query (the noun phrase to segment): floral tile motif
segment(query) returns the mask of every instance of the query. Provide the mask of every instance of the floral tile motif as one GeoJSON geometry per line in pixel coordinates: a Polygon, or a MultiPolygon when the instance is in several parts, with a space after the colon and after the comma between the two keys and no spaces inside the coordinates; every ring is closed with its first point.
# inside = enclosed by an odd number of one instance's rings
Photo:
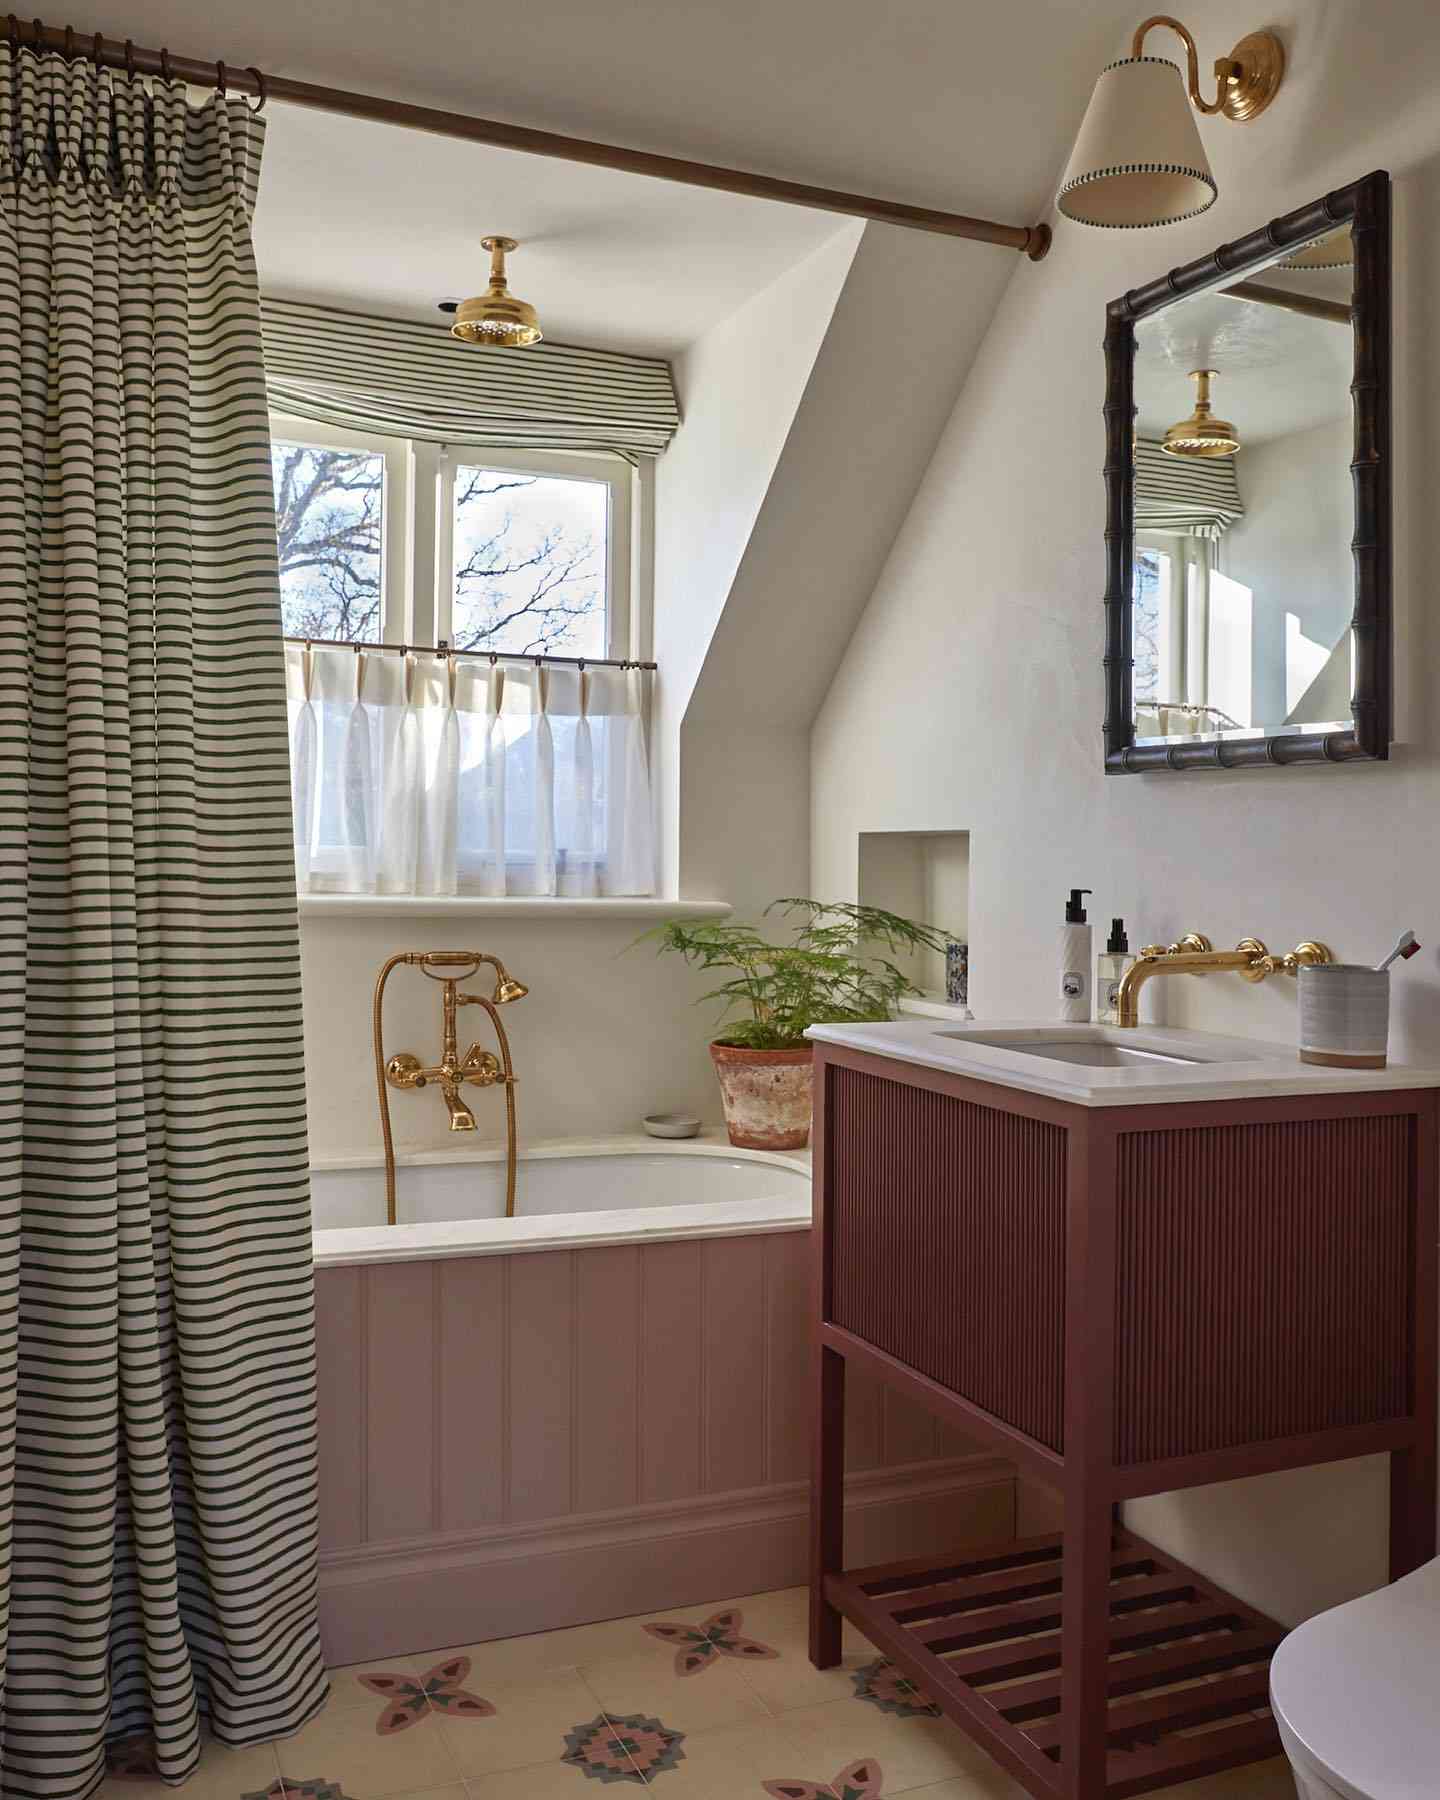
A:
{"type": "Polygon", "coordinates": [[[730,1608],[718,1612],[696,1625],[657,1622],[644,1624],[643,1628],[647,1633],[664,1641],[676,1643],[675,1671],[680,1676],[692,1675],[714,1664],[721,1655],[749,1661],[776,1659],[781,1654],[772,1647],[740,1635],[744,1617],[738,1609],[730,1608]]]}
{"type": "Polygon", "coordinates": [[[684,1734],[668,1729],[659,1719],[642,1715],[608,1717],[602,1714],[592,1721],[578,1724],[564,1737],[566,1748],[563,1761],[579,1768],[586,1776],[607,1783],[622,1781],[640,1783],[660,1772],[674,1768],[683,1758],[684,1734]]]}
{"type": "Polygon", "coordinates": [[[142,1732],[111,1740],[106,1747],[107,1774],[110,1778],[154,1780],[158,1779],[154,1740],[151,1734],[142,1732]]]}
{"type": "Polygon", "coordinates": [[[939,1709],[927,1693],[885,1657],[857,1669],[852,1676],[856,1698],[869,1702],[882,1711],[901,1717],[938,1716],[939,1709]]]}
{"type": "Polygon", "coordinates": [[[299,1800],[348,1800],[339,1784],[320,1778],[308,1778],[302,1779],[291,1777],[273,1783],[268,1789],[240,1796],[242,1800],[291,1800],[294,1796],[299,1800]]]}
{"type": "Polygon", "coordinates": [[[882,1770],[875,1758],[863,1758],[846,1766],[828,1784],[786,1779],[764,1781],[764,1790],[775,1800],[880,1800],[883,1782],[882,1770]]]}
{"type": "Polygon", "coordinates": [[[457,1655],[419,1676],[380,1672],[358,1676],[360,1684],[388,1701],[376,1724],[376,1734],[384,1736],[402,1732],[436,1712],[455,1717],[479,1718],[493,1716],[497,1710],[492,1703],[463,1689],[460,1684],[470,1675],[470,1658],[457,1655]]]}

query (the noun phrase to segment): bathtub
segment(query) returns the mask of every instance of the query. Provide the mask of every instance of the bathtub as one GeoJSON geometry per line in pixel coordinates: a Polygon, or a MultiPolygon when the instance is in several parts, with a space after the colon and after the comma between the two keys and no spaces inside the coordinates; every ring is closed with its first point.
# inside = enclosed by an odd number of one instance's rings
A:
{"type": "MultiPolygon", "coordinates": [[[[332,1664],[517,1635],[795,1584],[806,1570],[813,1251],[808,1157],[734,1150],[718,1134],[673,1145],[632,1137],[526,1146],[519,1162],[516,1218],[503,1218],[504,1158],[492,1148],[402,1156],[397,1169],[398,1225],[385,1226],[383,1170],[372,1156],[322,1164],[313,1171],[320,1443],[320,1616],[332,1664]]],[[[851,1433],[846,1546],[865,1564],[1013,1535],[1014,1476],[902,1396],[856,1374],[846,1394],[851,1433]]]]}
{"type": "Polygon", "coordinates": [[[384,1166],[373,1159],[326,1160],[311,1169],[316,1266],[505,1253],[804,1229],[811,1222],[809,1153],[778,1154],[734,1149],[715,1136],[664,1144],[642,1137],[565,1141],[524,1147],[517,1165],[516,1217],[504,1217],[505,1159],[500,1148],[413,1154],[397,1158],[397,1224],[386,1225],[384,1166]]]}

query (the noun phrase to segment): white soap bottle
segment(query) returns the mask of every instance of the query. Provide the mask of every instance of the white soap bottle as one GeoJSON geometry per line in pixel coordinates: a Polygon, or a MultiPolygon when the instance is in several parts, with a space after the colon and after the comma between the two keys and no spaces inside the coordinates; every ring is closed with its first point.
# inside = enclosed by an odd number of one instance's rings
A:
{"type": "Polygon", "coordinates": [[[1070,890],[1060,942],[1059,1019],[1068,1022],[1088,1022],[1091,1017],[1091,997],[1092,939],[1083,900],[1092,890],[1078,888],[1070,890]]]}

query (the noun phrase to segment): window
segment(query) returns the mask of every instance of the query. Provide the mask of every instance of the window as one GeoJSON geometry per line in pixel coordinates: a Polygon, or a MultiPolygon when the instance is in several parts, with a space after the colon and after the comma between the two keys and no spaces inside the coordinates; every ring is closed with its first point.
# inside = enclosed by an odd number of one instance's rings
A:
{"type": "Polygon", "coordinates": [[[353,435],[294,421],[273,421],[272,461],[284,633],[320,641],[373,641],[381,638],[386,595],[403,589],[403,571],[396,553],[403,550],[405,498],[405,445],[397,440],[353,435]]]}
{"type": "Polygon", "coordinates": [[[536,657],[606,660],[639,657],[631,576],[632,469],[619,457],[470,450],[356,434],[277,417],[271,442],[286,636],[307,640],[288,651],[297,872],[301,892],[591,896],[653,892],[654,861],[643,678],[630,669],[540,666],[536,657]],[[345,644],[429,645],[443,641],[465,656],[352,655],[345,644]]]}
{"type": "Polygon", "coordinates": [[[357,434],[278,415],[272,422],[272,458],[285,632],[316,641],[448,642],[457,648],[511,655],[619,658],[635,655],[630,547],[634,470],[620,457],[534,452],[522,456],[357,434]]]}
{"type": "Polygon", "coordinates": [[[1135,536],[1132,627],[1134,667],[1133,688],[1135,706],[1202,710],[1212,701],[1213,655],[1211,618],[1212,546],[1209,540],[1189,533],[1146,531],[1135,536]]]}

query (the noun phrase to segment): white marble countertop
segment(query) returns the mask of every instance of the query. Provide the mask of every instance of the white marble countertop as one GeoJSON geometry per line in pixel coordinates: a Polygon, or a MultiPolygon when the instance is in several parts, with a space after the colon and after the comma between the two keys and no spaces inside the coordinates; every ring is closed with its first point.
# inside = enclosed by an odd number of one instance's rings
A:
{"type": "Polygon", "coordinates": [[[807,1035],[814,1039],[1084,1106],[1124,1106],[1440,1087],[1440,1070],[1394,1064],[1379,1070],[1334,1069],[1300,1062],[1295,1046],[1147,1025],[1133,1030],[1101,1025],[1010,1021],[943,1022],[935,1019],[910,1018],[886,1023],[816,1026],[807,1035]],[[1026,1049],[1026,1045],[1107,1045],[1184,1061],[1137,1062],[1125,1067],[1085,1066],[1026,1049]]]}

